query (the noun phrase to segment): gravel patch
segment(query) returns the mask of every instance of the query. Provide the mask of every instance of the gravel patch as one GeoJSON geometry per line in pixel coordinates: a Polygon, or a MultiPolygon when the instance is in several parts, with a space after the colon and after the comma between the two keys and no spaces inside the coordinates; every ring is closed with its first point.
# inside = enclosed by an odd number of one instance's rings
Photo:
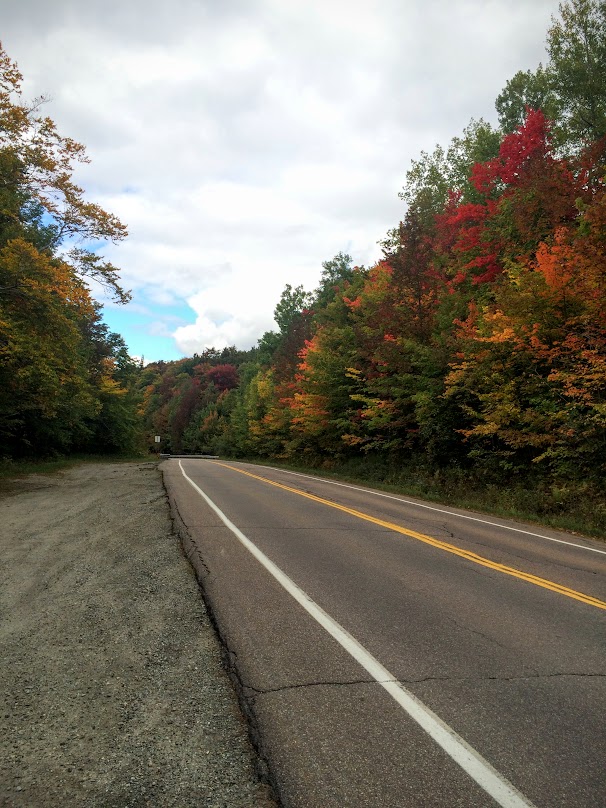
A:
{"type": "Polygon", "coordinates": [[[167,806],[210,808],[270,808],[275,805],[257,773],[257,763],[233,689],[221,662],[221,650],[202,601],[194,574],[172,529],[167,501],[156,463],[103,463],[82,465],[53,476],[34,475],[11,484],[0,499],[0,651],[0,806],[122,807],[167,806]]]}

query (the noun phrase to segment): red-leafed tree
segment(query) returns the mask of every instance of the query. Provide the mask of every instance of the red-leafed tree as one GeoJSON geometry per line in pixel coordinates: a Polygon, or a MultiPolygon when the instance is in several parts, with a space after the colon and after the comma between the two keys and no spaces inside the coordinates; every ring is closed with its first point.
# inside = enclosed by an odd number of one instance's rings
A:
{"type": "Polygon", "coordinates": [[[209,368],[205,375],[206,380],[214,385],[220,391],[230,390],[237,387],[239,379],[237,367],[229,364],[222,364],[209,368]]]}

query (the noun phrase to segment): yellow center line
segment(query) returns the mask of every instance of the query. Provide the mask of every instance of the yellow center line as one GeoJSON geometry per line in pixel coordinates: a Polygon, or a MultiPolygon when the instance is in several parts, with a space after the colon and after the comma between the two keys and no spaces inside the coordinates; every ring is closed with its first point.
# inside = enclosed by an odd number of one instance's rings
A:
{"type": "Polygon", "coordinates": [[[372,516],[365,513],[266,478],[220,462],[210,461],[215,464],[284,490],[336,509],[361,519],[412,538],[480,565],[517,578],[595,607],[606,610],[606,602],[600,600],[557,583],[493,561],[477,554],[448,543],[372,516]]]}

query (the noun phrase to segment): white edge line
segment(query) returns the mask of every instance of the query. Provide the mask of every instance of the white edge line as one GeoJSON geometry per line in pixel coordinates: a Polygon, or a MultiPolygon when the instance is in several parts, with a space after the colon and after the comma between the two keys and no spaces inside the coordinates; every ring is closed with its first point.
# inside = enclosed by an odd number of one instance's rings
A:
{"type": "Polygon", "coordinates": [[[418,725],[487,793],[503,808],[534,808],[533,804],[522,795],[514,786],[447,724],[411,692],[401,685],[390,672],[338,623],[317,604],[251,541],[241,532],[195,482],[185,472],[179,459],[179,466],[183,476],[242,544],[304,609],[379,683],[418,725]]]}
{"type": "Polygon", "coordinates": [[[498,523],[423,504],[370,489],[343,483],[312,475],[305,474],[269,466],[255,466],[259,468],[264,468],[309,479],[374,495],[417,507],[492,526],[539,538],[577,548],[606,555],[606,550],[596,548],[578,544],[498,523]]]}

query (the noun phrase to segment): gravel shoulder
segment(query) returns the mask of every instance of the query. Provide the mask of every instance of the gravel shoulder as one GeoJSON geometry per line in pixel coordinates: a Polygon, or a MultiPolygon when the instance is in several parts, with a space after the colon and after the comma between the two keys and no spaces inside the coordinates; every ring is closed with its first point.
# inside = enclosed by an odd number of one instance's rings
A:
{"type": "Polygon", "coordinates": [[[172,526],[167,499],[156,463],[99,463],[82,465],[53,476],[34,475],[11,483],[0,495],[0,651],[0,806],[98,806],[120,808],[131,806],[168,806],[208,808],[270,808],[275,804],[257,774],[258,766],[232,686],[221,662],[221,650],[200,595],[196,580],[172,526]]]}

